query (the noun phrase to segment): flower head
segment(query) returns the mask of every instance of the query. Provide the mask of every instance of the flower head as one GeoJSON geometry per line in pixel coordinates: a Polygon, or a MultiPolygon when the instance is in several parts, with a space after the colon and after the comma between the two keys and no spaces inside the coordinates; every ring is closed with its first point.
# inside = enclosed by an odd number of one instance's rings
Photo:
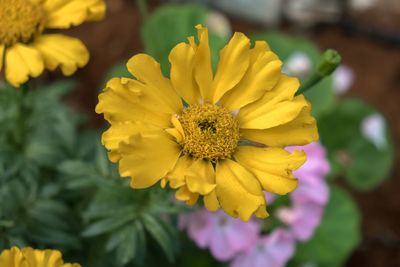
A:
{"type": "Polygon", "coordinates": [[[277,213],[278,218],[283,222],[290,227],[291,232],[297,240],[304,241],[309,240],[312,236],[316,228],[321,222],[323,214],[324,206],[318,204],[316,203],[310,202],[301,204],[295,203],[293,207],[289,208],[280,208],[277,213]]]}
{"type": "Polygon", "coordinates": [[[181,215],[179,219],[180,227],[187,230],[189,236],[200,248],[204,248],[208,247],[215,259],[222,261],[226,261],[231,259],[239,253],[247,250],[257,241],[260,230],[259,226],[256,222],[252,221],[245,223],[238,219],[233,218],[220,211],[216,213],[209,213],[206,209],[201,209],[193,213],[186,215],[181,215]]]}
{"type": "Polygon", "coordinates": [[[374,113],[364,118],[361,123],[361,132],[364,138],[365,138],[373,144],[374,144],[377,149],[381,150],[385,149],[388,145],[386,134],[386,124],[385,119],[381,114],[377,113],[374,113]]]}
{"type": "Polygon", "coordinates": [[[337,68],[333,75],[333,84],[334,92],[338,95],[342,95],[346,93],[351,88],[353,84],[355,79],[355,75],[352,69],[346,65],[342,65],[337,68]]]}
{"type": "Polygon", "coordinates": [[[300,84],[297,79],[281,74],[282,63],[265,42],[256,42],[252,48],[249,40],[243,33],[235,33],[227,45],[221,50],[219,62],[215,76],[212,71],[207,29],[198,24],[198,44],[192,36],[187,43],[180,43],[170,52],[169,59],[171,64],[170,79],[165,78],[161,73],[160,66],[151,56],[140,54],[132,57],[127,64],[128,69],[136,79],[116,78],[109,81],[100,98],[95,112],[102,113],[111,126],[103,135],[102,142],[108,150],[110,161],[119,162],[120,176],[131,177],[131,187],[136,188],[147,188],[160,181],[162,186],[168,184],[176,190],[176,198],[193,206],[201,195],[207,209],[213,211],[221,207],[226,213],[246,221],[254,214],[262,219],[268,216],[263,190],[279,194],[286,194],[296,189],[297,181],[292,173],[304,163],[306,156],[302,151],[287,152],[283,147],[293,145],[304,145],[319,139],[315,120],[310,114],[311,106],[302,95],[294,96],[300,84]]]}
{"type": "Polygon", "coordinates": [[[61,253],[57,250],[37,250],[30,248],[26,248],[20,249],[16,247],[10,248],[12,249],[2,251],[0,255],[0,266],[3,267],[80,267],[80,265],[76,263],[72,264],[63,262],[61,253]]]}
{"type": "Polygon", "coordinates": [[[44,68],[48,69],[52,71],[60,67],[64,75],[71,75],[76,71],[78,67],[82,67],[87,64],[89,58],[89,54],[86,48],[80,40],[62,35],[58,34],[46,34],[44,29],[63,29],[78,25],[86,21],[98,20],[103,18],[105,11],[105,5],[103,0],[45,0],[41,1],[35,0],[0,0],[0,72],[4,64],[6,80],[16,87],[27,81],[29,77],[37,77],[43,72],[44,68]]]}
{"type": "Polygon", "coordinates": [[[266,266],[273,267],[284,267],[289,259],[293,256],[295,248],[295,240],[289,232],[285,230],[281,229],[276,229],[270,234],[266,236],[262,237],[248,250],[244,253],[235,258],[235,259],[230,266],[233,267],[262,267],[266,266]]]}
{"type": "Polygon", "coordinates": [[[330,172],[330,167],[324,147],[319,142],[315,142],[302,147],[291,147],[287,149],[290,151],[294,151],[302,148],[307,153],[307,161],[302,167],[294,172],[295,176],[299,178],[300,181],[298,187],[290,196],[295,203],[302,203],[313,202],[323,206],[327,203],[329,196],[329,189],[324,178],[330,172]]]}
{"type": "MultiPolygon", "coordinates": [[[[295,175],[299,178],[299,185],[297,189],[289,195],[292,203],[292,207],[280,207],[277,211],[277,217],[290,228],[289,230],[297,240],[304,241],[310,239],[313,235],[315,230],[321,222],[322,220],[324,208],[328,201],[329,195],[329,188],[324,178],[330,172],[330,166],[326,157],[326,153],[324,147],[319,142],[315,142],[303,147],[303,148],[307,155],[307,162],[299,169],[295,171],[295,175]]],[[[287,150],[292,151],[300,148],[298,147],[291,147],[287,150]]]]}

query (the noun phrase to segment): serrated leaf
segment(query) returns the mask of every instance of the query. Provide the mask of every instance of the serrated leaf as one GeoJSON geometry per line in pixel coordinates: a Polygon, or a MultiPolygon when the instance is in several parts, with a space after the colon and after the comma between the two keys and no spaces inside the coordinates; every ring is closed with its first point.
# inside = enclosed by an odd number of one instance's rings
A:
{"type": "Polygon", "coordinates": [[[126,214],[126,216],[114,217],[107,218],[96,222],[90,225],[82,232],[82,236],[89,237],[96,236],[113,230],[127,223],[132,220],[133,220],[136,215],[131,213],[132,214],[126,214]]]}
{"type": "Polygon", "coordinates": [[[58,171],[67,175],[76,176],[86,176],[95,174],[95,172],[94,168],[90,165],[84,162],[76,160],[69,160],[61,163],[58,167],[58,171]]]}
{"type": "Polygon", "coordinates": [[[117,251],[117,260],[122,264],[120,265],[124,265],[128,263],[133,260],[136,254],[137,248],[139,244],[138,243],[137,234],[138,236],[137,229],[134,225],[126,229],[128,230],[124,232],[125,234],[122,241],[119,245],[117,251]]]}
{"type": "Polygon", "coordinates": [[[140,221],[136,221],[135,224],[137,236],[137,241],[136,256],[135,261],[140,264],[143,264],[144,259],[146,254],[147,242],[146,236],[145,233],[145,229],[143,225],[140,221]]]}
{"type": "Polygon", "coordinates": [[[150,215],[145,214],[142,217],[145,228],[158,243],[161,247],[165,253],[169,262],[173,262],[175,257],[174,245],[174,241],[171,237],[170,233],[168,231],[163,225],[164,223],[160,220],[162,219],[157,219],[150,215]]]}

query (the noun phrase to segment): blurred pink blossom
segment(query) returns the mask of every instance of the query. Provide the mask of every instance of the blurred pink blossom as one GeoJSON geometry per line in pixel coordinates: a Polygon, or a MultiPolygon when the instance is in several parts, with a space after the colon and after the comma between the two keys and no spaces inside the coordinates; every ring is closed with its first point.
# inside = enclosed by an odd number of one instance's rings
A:
{"type": "Polygon", "coordinates": [[[182,229],[186,229],[189,237],[201,248],[209,248],[215,259],[222,261],[226,261],[231,259],[239,253],[245,251],[257,241],[260,231],[259,224],[254,221],[250,221],[246,223],[239,219],[232,218],[221,211],[214,213],[209,212],[204,208],[193,213],[180,216],[179,220],[180,228],[182,229]]]}
{"type": "Polygon", "coordinates": [[[297,240],[304,241],[309,240],[312,236],[316,228],[321,222],[323,214],[323,206],[310,202],[311,203],[300,204],[296,204],[290,208],[282,208],[278,210],[277,215],[279,219],[290,227],[290,231],[294,236],[297,240]]]}
{"type": "Polygon", "coordinates": [[[304,150],[307,155],[307,160],[305,164],[293,173],[299,180],[299,187],[290,195],[294,203],[300,203],[313,202],[324,206],[327,202],[329,197],[329,189],[325,181],[325,176],[330,172],[330,166],[326,157],[326,153],[324,147],[319,142],[315,142],[308,145],[300,147],[292,147],[288,148],[289,151],[298,150],[304,150]]]}
{"type": "Polygon", "coordinates": [[[338,95],[342,95],[346,93],[351,87],[354,83],[355,77],[353,70],[349,67],[345,65],[340,65],[334,73],[333,76],[333,84],[334,92],[338,95]]]}
{"type": "Polygon", "coordinates": [[[244,253],[235,258],[229,267],[283,267],[292,256],[293,256],[295,248],[295,240],[292,235],[288,231],[281,229],[276,229],[270,234],[266,236],[261,237],[253,246],[244,253]]]}
{"type": "MultiPolygon", "coordinates": [[[[304,150],[307,155],[307,162],[294,173],[299,180],[299,186],[290,196],[292,207],[277,207],[276,216],[288,227],[287,231],[281,228],[273,230],[270,234],[260,236],[260,221],[252,221],[245,223],[238,219],[234,219],[222,212],[211,213],[204,209],[185,215],[181,215],[179,219],[180,229],[186,229],[189,237],[201,248],[208,248],[211,252],[215,259],[222,261],[232,260],[230,267],[265,267],[282,267],[293,256],[296,240],[304,241],[311,238],[317,226],[321,223],[324,207],[329,199],[329,189],[324,178],[328,174],[330,169],[325,150],[321,144],[317,142],[305,146],[288,148],[289,151],[298,150],[304,150]]],[[[266,192],[267,203],[271,204],[277,196],[266,192]]]]}
{"type": "Polygon", "coordinates": [[[364,138],[365,138],[375,145],[376,149],[382,150],[386,148],[388,144],[387,142],[386,135],[386,124],[385,119],[381,114],[377,113],[374,113],[364,118],[361,124],[361,132],[364,138]]]}

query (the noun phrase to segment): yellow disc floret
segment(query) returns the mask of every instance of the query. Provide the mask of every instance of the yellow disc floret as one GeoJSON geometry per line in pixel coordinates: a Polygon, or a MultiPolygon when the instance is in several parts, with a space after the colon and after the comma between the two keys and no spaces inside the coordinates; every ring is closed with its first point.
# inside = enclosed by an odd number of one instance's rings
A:
{"type": "Polygon", "coordinates": [[[45,14],[43,8],[39,5],[33,3],[29,0],[0,0],[0,44],[10,46],[18,42],[27,43],[44,30],[45,22],[45,14]]]}
{"type": "Polygon", "coordinates": [[[185,139],[182,144],[183,152],[196,158],[206,159],[214,161],[220,159],[229,158],[234,152],[240,139],[239,126],[237,119],[224,108],[210,104],[206,104],[204,105],[194,105],[189,107],[184,110],[179,118],[181,124],[185,135],[185,139]]]}

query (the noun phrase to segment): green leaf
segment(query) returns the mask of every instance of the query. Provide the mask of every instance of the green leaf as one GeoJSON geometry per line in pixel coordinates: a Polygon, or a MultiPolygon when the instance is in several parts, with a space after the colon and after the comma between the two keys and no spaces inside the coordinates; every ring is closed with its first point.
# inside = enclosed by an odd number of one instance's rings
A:
{"type": "Polygon", "coordinates": [[[121,216],[117,217],[116,216],[104,219],[91,224],[82,232],[82,236],[89,237],[96,236],[113,230],[124,225],[130,221],[133,220],[136,215],[132,213],[130,214],[126,214],[125,216],[121,216]]]}
{"type": "Polygon", "coordinates": [[[165,224],[161,219],[157,219],[150,215],[145,214],[142,218],[143,218],[143,225],[144,225],[146,229],[151,235],[158,243],[161,247],[165,253],[169,262],[173,262],[175,257],[175,253],[174,246],[175,241],[173,236],[171,236],[171,232],[167,229],[166,230],[165,224]]]}
{"type": "Polygon", "coordinates": [[[295,266],[308,263],[313,266],[326,267],[341,267],[348,257],[357,246],[360,241],[361,234],[360,231],[360,213],[355,203],[347,193],[335,186],[331,187],[331,194],[329,202],[326,207],[324,216],[321,224],[317,229],[312,239],[305,243],[299,244],[296,250],[296,254],[293,260],[295,266]]]}
{"type": "Polygon", "coordinates": [[[136,225],[132,225],[128,227],[121,233],[124,233],[117,249],[116,248],[117,254],[117,261],[122,265],[124,265],[128,263],[133,260],[136,254],[137,248],[138,246],[143,245],[138,243],[138,237],[137,228],[134,226],[136,225]]]}
{"type": "Polygon", "coordinates": [[[67,175],[76,176],[80,176],[93,175],[95,172],[94,167],[84,162],[76,160],[69,160],[61,163],[58,167],[58,171],[67,175]]]}
{"type": "MultiPolygon", "coordinates": [[[[164,74],[169,76],[169,71],[170,65],[168,60],[168,56],[173,47],[182,42],[187,42],[187,38],[191,36],[197,36],[195,26],[198,24],[205,24],[208,11],[207,9],[201,6],[191,5],[183,5],[164,5],[151,14],[151,15],[144,25],[141,32],[146,52],[153,56],[161,65],[164,74]]],[[[209,33],[210,47],[212,54],[212,59],[213,65],[215,68],[218,58],[218,51],[225,45],[226,39],[211,32],[209,33]]]]}
{"type": "Polygon", "coordinates": [[[335,168],[336,174],[342,174],[350,185],[359,190],[370,190],[381,184],[384,180],[388,178],[394,162],[394,148],[393,141],[386,123],[386,146],[378,148],[369,140],[364,137],[361,130],[361,126],[364,119],[371,114],[380,114],[376,109],[360,100],[354,99],[346,99],[339,103],[331,113],[321,118],[318,123],[322,143],[326,146],[330,160],[335,168]]]}

